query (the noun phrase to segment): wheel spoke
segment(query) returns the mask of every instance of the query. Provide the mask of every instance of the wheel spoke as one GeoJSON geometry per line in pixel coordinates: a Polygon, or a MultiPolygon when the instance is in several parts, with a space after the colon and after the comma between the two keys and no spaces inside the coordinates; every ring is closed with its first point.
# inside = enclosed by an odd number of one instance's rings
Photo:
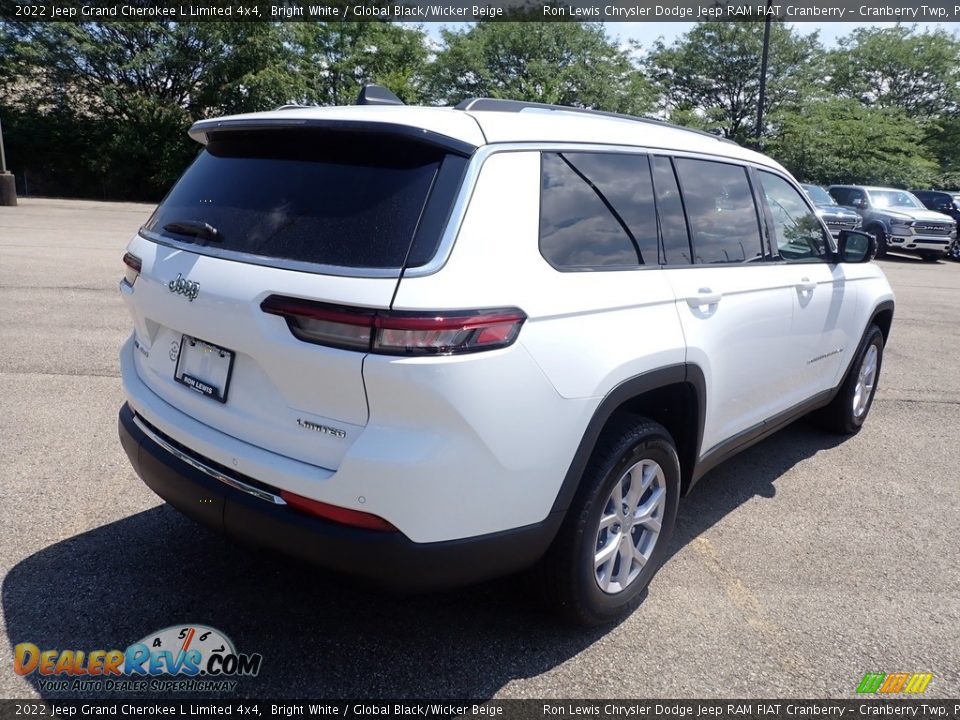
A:
{"type": "Polygon", "coordinates": [[[646,491],[651,485],[661,471],[660,467],[657,464],[653,463],[646,466],[643,471],[642,482],[642,491],[646,491]]]}
{"type": "Polygon", "coordinates": [[[641,569],[644,567],[648,560],[647,556],[642,552],[639,546],[633,546],[633,560],[641,569]]]}
{"type": "Polygon", "coordinates": [[[665,501],[665,492],[664,488],[655,488],[651,495],[642,507],[638,508],[634,516],[634,523],[654,533],[659,533],[661,526],[661,521],[656,515],[663,505],[665,501]]]}
{"type": "Polygon", "coordinates": [[[630,484],[628,492],[623,496],[623,502],[625,514],[628,515],[635,511],[636,507],[639,502],[644,490],[642,466],[636,466],[629,471],[630,484]]]}
{"type": "Polygon", "coordinates": [[[602,570],[603,566],[612,561],[616,556],[619,546],[619,538],[615,537],[610,537],[604,546],[595,552],[595,569],[602,570]]]}
{"type": "Polygon", "coordinates": [[[598,530],[601,534],[603,530],[608,530],[614,526],[619,520],[619,516],[615,513],[602,515],[598,530]]]}
{"type": "Polygon", "coordinates": [[[617,570],[617,576],[613,579],[617,582],[621,589],[626,587],[630,579],[634,547],[628,538],[626,541],[620,543],[618,548],[619,566],[617,570]]]}

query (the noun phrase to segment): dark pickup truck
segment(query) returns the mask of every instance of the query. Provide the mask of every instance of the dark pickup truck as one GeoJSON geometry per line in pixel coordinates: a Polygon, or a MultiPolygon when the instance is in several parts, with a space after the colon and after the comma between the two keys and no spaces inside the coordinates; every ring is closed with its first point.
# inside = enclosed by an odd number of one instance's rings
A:
{"type": "Polygon", "coordinates": [[[835,239],[839,237],[839,233],[843,230],[850,230],[858,228],[861,223],[861,218],[857,212],[840,206],[825,189],[819,186],[810,184],[800,184],[815,206],[816,213],[823,221],[835,239]]]}

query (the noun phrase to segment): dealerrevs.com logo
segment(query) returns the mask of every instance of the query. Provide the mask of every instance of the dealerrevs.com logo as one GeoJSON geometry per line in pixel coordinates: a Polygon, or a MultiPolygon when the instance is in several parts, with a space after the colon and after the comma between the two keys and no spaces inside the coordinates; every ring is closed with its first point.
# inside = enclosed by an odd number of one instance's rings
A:
{"type": "Polygon", "coordinates": [[[40,691],[98,692],[177,691],[235,692],[239,677],[254,677],[259,673],[263,655],[239,653],[226,635],[212,627],[191,624],[168,627],[145,637],[122,651],[117,649],[72,650],[42,649],[32,643],[21,643],[15,646],[14,671],[21,676],[36,675],[40,691]]]}

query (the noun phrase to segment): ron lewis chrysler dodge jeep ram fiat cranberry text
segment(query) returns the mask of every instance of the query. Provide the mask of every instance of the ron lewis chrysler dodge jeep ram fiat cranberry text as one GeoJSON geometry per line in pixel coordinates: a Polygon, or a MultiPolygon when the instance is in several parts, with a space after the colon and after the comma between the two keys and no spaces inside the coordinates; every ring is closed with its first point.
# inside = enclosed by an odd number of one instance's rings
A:
{"type": "Polygon", "coordinates": [[[452,108],[405,107],[369,87],[356,107],[300,108],[200,121],[189,132],[204,149],[127,248],[121,291],[135,328],[120,354],[127,402],[120,411],[120,438],[136,471],[155,492],[192,519],[254,545],[278,549],[332,569],[403,587],[432,588],[467,583],[531,567],[544,591],[569,617],[584,623],[604,622],[633,608],[666,555],[680,497],[713,465],[813,410],[841,433],[856,433],[870,410],[893,313],[892,289],[871,258],[871,236],[843,230],[836,243],[793,178],[773,160],[713,136],[641,119],[510,101],[476,99],[452,108]]]}

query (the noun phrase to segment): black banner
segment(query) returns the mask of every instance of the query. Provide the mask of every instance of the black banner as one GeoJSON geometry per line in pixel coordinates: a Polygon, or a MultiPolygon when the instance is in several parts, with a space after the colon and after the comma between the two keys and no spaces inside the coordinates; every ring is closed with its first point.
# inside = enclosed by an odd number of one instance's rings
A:
{"type": "Polygon", "coordinates": [[[603,719],[668,718],[703,720],[806,720],[826,718],[894,718],[951,720],[960,717],[960,700],[879,700],[872,698],[839,700],[533,700],[340,700],[334,701],[312,700],[164,700],[156,701],[134,700],[0,700],[0,720],[11,718],[163,717],[340,718],[432,717],[437,718],[503,718],[507,720],[541,720],[547,718],[599,718],[603,719]]]}
{"type": "Polygon", "coordinates": [[[686,21],[760,21],[768,17],[794,22],[960,22],[960,0],[929,0],[922,2],[883,0],[794,0],[782,2],[723,0],[401,0],[393,2],[382,0],[275,0],[268,2],[256,0],[194,0],[186,2],[90,0],[0,0],[0,19],[36,22],[57,21],[268,21],[297,22],[350,20],[354,21],[462,22],[483,20],[506,21],[620,21],[631,22],[686,21]]]}

